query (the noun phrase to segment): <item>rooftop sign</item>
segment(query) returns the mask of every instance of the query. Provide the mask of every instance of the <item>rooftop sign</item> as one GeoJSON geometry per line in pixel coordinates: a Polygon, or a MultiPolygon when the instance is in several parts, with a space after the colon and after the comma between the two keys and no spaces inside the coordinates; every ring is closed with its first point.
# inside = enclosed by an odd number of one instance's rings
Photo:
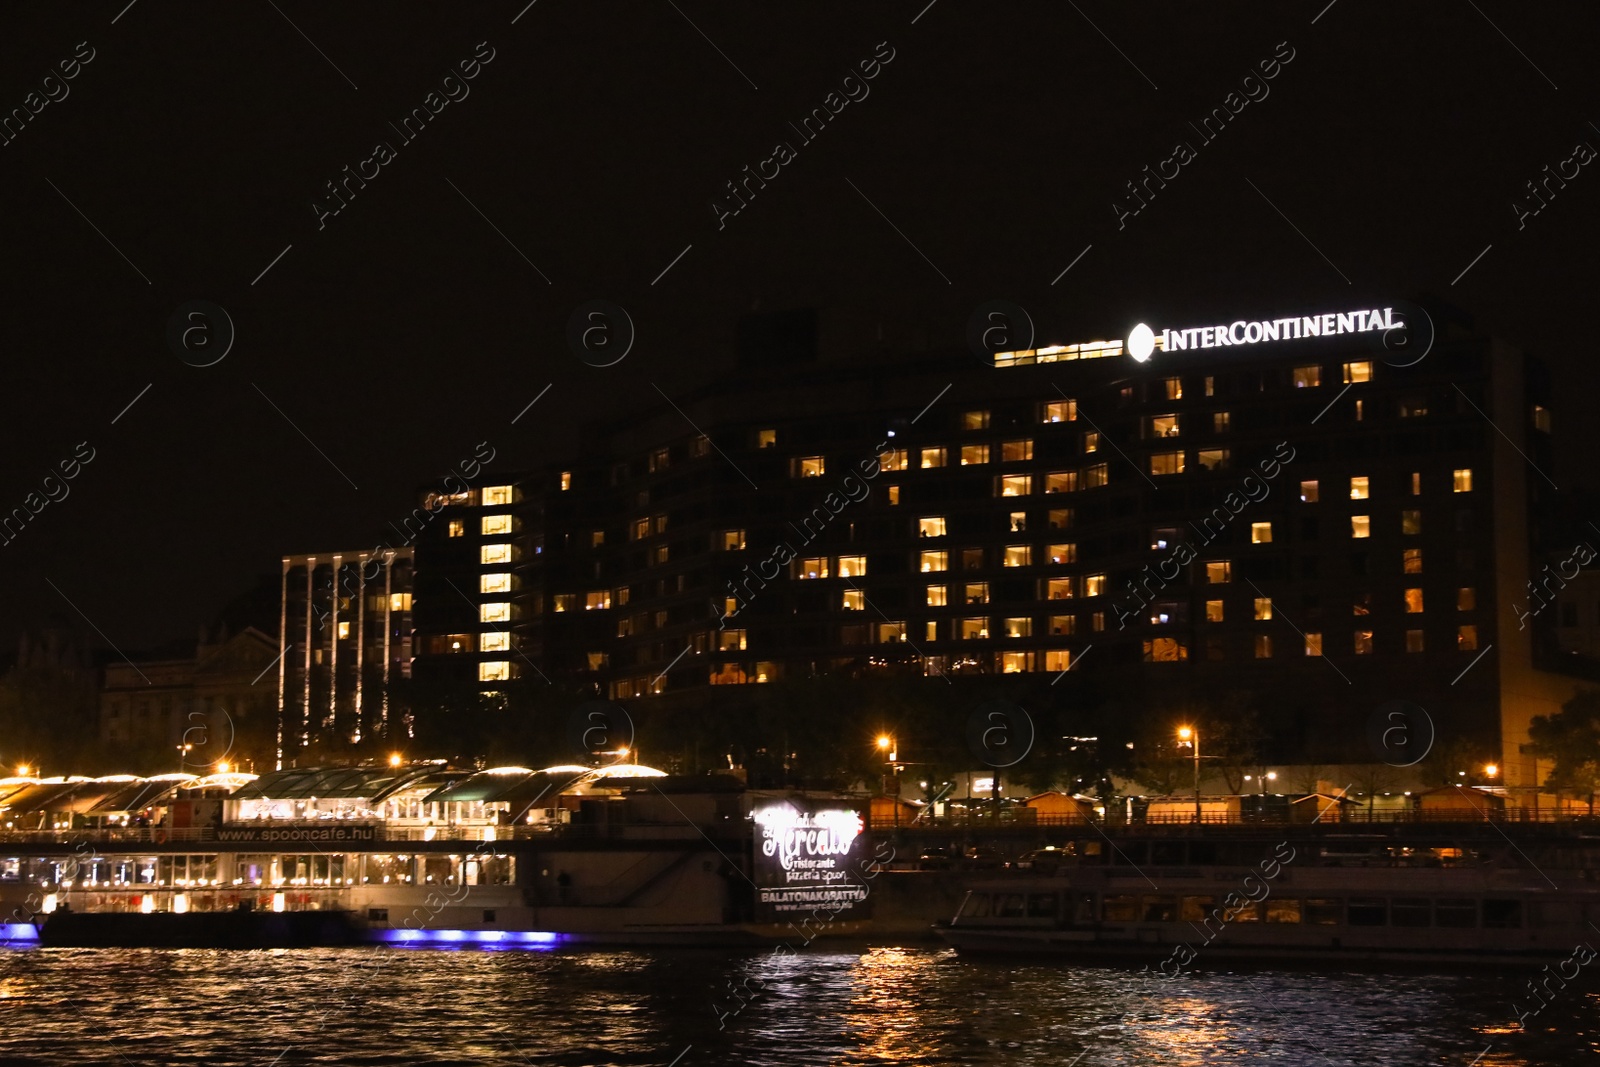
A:
{"type": "MultiPolygon", "coordinates": [[[[1406,322],[1394,320],[1394,307],[1254,321],[1238,320],[1230,324],[1180,329],[1162,329],[1158,346],[1165,352],[1323,337],[1405,328],[1406,322]]],[[[1125,351],[1140,363],[1150,359],[1158,340],[1151,328],[1141,322],[1128,336],[1125,351]]]]}

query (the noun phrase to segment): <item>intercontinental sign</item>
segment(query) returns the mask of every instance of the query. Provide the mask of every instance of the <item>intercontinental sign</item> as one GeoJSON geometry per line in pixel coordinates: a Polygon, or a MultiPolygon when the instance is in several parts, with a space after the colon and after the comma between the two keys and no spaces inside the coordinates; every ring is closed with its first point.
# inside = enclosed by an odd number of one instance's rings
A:
{"type": "Polygon", "coordinates": [[[1138,363],[1148,361],[1157,346],[1165,352],[1233,346],[1380,331],[1406,328],[1405,319],[1395,319],[1395,307],[1253,321],[1237,320],[1230,324],[1178,329],[1163,329],[1159,335],[1142,322],[1131,331],[1125,343],[1125,351],[1138,363]]]}

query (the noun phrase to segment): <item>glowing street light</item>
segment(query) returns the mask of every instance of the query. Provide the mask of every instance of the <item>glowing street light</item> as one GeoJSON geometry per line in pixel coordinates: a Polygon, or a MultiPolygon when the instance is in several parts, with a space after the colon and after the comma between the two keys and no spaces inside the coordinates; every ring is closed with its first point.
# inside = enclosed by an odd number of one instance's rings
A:
{"type": "Polygon", "coordinates": [[[17,767],[17,776],[24,777],[28,776],[30,769],[29,765],[24,764],[17,767]]]}
{"type": "Polygon", "coordinates": [[[1194,789],[1195,821],[1197,825],[1202,821],[1202,809],[1200,787],[1200,740],[1198,730],[1187,726],[1181,726],[1177,733],[1179,740],[1191,744],[1193,752],[1193,775],[1194,789]]]}
{"type": "Polygon", "coordinates": [[[1490,763],[1485,766],[1484,771],[1486,777],[1493,778],[1497,776],[1499,768],[1496,764],[1490,763]]]}
{"type": "Polygon", "coordinates": [[[398,752],[390,755],[388,762],[390,767],[395,768],[400,767],[403,761],[402,756],[398,752]]]}
{"type": "Polygon", "coordinates": [[[226,760],[218,762],[216,766],[217,771],[224,774],[228,772],[230,765],[226,760]]]}

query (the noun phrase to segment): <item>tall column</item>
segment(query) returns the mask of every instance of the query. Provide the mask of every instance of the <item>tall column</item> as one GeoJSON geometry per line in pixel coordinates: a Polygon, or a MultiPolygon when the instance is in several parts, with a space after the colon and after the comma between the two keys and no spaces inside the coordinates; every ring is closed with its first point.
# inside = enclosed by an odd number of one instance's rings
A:
{"type": "Polygon", "coordinates": [[[342,565],[342,554],[334,553],[333,558],[333,567],[330,579],[331,593],[330,658],[328,711],[325,722],[325,727],[330,734],[336,729],[338,681],[338,644],[340,576],[342,565]]]}
{"type": "Polygon", "coordinates": [[[312,670],[314,637],[313,620],[313,574],[316,560],[316,556],[306,556],[304,560],[306,575],[305,647],[304,658],[304,690],[299,743],[302,748],[309,744],[309,726],[311,718],[312,670]]]}
{"type": "Polygon", "coordinates": [[[384,553],[384,601],[383,666],[382,672],[383,688],[381,718],[385,739],[388,739],[389,715],[389,692],[391,652],[390,645],[393,620],[393,610],[392,573],[395,554],[391,549],[384,553]]]}
{"type": "Polygon", "coordinates": [[[287,612],[287,590],[290,561],[289,557],[283,557],[282,562],[280,601],[280,650],[278,660],[278,691],[275,769],[282,770],[285,732],[286,692],[287,612]]]}
{"type": "Polygon", "coordinates": [[[364,554],[358,556],[358,593],[356,638],[355,727],[352,740],[358,743],[361,739],[364,726],[363,696],[364,649],[366,640],[365,617],[365,564],[369,557],[364,554]]]}

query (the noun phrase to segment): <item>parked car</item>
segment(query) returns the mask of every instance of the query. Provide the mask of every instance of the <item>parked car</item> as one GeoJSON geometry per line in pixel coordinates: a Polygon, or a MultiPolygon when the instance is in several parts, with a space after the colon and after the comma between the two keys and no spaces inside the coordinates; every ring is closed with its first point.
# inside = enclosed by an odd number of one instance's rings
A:
{"type": "Polygon", "coordinates": [[[1053,845],[1023,853],[1013,865],[1020,869],[1028,869],[1044,875],[1053,875],[1060,869],[1066,855],[1065,851],[1053,845]]]}
{"type": "Polygon", "coordinates": [[[966,867],[979,869],[992,868],[1001,868],[1004,864],[1004,857],[997,849],[987,846],[974,846],[967,849],[964,856],[964,862],[966,867]]]}
{"type": "Polygon", "coordinates": [[[918,858],[917,869],[922,870],[946,870],[952,867],[954,861],[949,851],[943,848],[930,848],[922,851],[918,858]]]}

